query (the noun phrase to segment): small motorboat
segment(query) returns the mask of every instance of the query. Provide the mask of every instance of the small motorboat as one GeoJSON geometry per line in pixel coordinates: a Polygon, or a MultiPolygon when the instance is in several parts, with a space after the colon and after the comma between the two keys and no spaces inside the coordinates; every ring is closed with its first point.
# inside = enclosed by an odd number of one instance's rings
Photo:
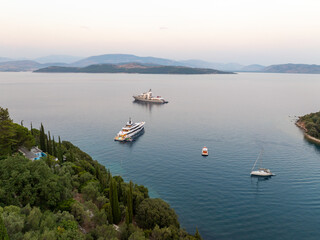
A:
{"type": "Polygon", "coordinates": [[[261,167],[262,160],[261,160],[262,158],[261,157],[263,153],[263,151],[262,149],[256,161],[255,162],[250,174],[251,176],[264,177],[270,177],[276,175],[274,174],[268,169],[259,167],[257,170],[254,170],[255,166],[259,159],[259,164],[261,167]]]}
{"type": "Polygon", "coordinates": [[[202,150],[202,156],[208,156],[208,148],[207,147],[203,147],[202,150]]]}

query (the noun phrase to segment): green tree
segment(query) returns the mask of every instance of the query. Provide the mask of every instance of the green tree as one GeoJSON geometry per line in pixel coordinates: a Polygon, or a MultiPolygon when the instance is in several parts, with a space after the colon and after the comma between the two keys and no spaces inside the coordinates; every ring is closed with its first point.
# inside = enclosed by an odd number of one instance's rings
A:
{"type": "Polygon", "coordinates": [[[115,240],[119,239],[117,237],[118,233],[117,232],[112,225],[107,225],[103,224],[105,225],[98,226],[92,231],[92,235],[94,235],[95,239],[104,240],[112,240],[110,239],[115,240]]]}
{"type": "Polygon", "coordinates": [[[0,240],[9,240],[9,239],[6,228],[3,221],[1,211],[0,214],[0,240]]]}
{"type": "Polygon", "coordinates": [[[30,149],[31,147],[35,145],[35,138],[32,136],[30,131],[26,128],[17,124],[13,123],[13,125],[15,133],[14,140],[15,138],[15,144],[11,145],[13,146],[11,147],[14,152],[18,150],[19,147],[24,146],[30,149]]]}
{"type": "Polygon", "coordinates": [[[127,204],[128,212],[128,216],[129,220],[128,218],[129,223],[132,223],[133,217],[133,184],[131,180],[129,184],[129,189],[127,195],[127,204]]]}
{"type": "Polygon", "coordinates": [[[31,121],[30,127],[30,131],[32,135],[34,135],[33,130],[33,126],[31,121]]]}
{"type": "Polygon", "coordinates": [[[4,208],[3,215],[3,220],[7,230],[8,235],[10,239],[22,239],[22,231],[24,227],[24,217],[21,213],[20,215],[20,208],[16,206],[8,206],[4,208]]]}
{"type": "Polygon", "coordinates": [[[53,148],[52,154],[53,156],[58,157],[57,153],[56,144],[54,137],[53,135],[52,144],[52,150],[53,148]]]}
{"type": "Polygon", "coordinates": [[[79,223],[81,224],[85,221],[86,217],[86,213],[83,205],[80,203],[76,201],[72,204],[71,208],[71,212],[72,214],[79,223]]]}
{"type": "Polygon", "coordinates": [[[50,131],[48,131],[48,133],[47,137],[48,135],[47,140],[47,151],[51,156],[52,154],[52,145],[51,140],[50,131]]]}
{"type": "Polygon", "coordinates": [[[54,209],[60,201],[62,201],[71,196],[71,191],[66,193],[67,188],[62,185],[61,178],[52,171],[45,162],[44,160],[33,161],[29,160],[22,156],[14,155],[0,161],[0,189],[4,190],[0,192],[0,204],[11,205],[9,204],[23,206],[29,203],[32,206],[37,206],[44,209],[54,209]]]}
{"type": "Polygon", "coordinates": [[[125,222],[128,226],[130,223],[130,221],[129,218],[130,220],[129,216],[129,212],[128,207],[126,207],[125,216],[125,222]]]}
{"type": "Polygon", "coordinates": [[[100,195],[98,190],[99,188],[99,183],[95,181],[93,182],[89,182],[83,187],[81,191],[84,195],[84,198],[87,200],[91,200],[95,201],[99,195],[100,195]]]}
{"type": "Polygon", "coordinates": [[[58,151],[57,152],[58,156],[57,156],[60,162],[62,163],[63,161],[63,154],[61,140],[59,135],[58,151]]]}
{"type": "Polygon", "coordinates": [[[46,138],[43,125],[41,122],[40,133],[40,147],[43,152],[47,152],[46,143],[46,138]]]}
{"type": "Polygon", "coordinates": [[[117,190],[117,184],[115,180],[114,180],[111,175],[110,184],[110,195],[109,193],[110,198],[110,202],[112,211],[113,219],[113,223],[117,224],[120,222],[121,218],[120,210],[119,205],[117,190]]]}
{"type": "Polygon", "coordinates": [[[31,211],[29,215],[27,216],[25,224],[26,225],[25,228],[29,230],[36,231],[34,230],[39,230],[40,226],[40,222],[41,220],[42,214],[39,208],[38,207],[34,207],[31,211]]]}
{"type": "Polygon", "coordinates": [[[0,155],[4,155],[11,154],[12,152],[12,147],[16,142],[14,138],[15,134],[15,131],[14,126],[11,119],[10,119],[8,110],[7,108],[5,109],[1,107],[0,108],[0,155]]]}
{"type": "Polygon", "coordinates": [[[202,238],[199,232],[197,226],[196,229],[195,238],[198,240],[202,240],[202,238]]]}
{"type": "Polygon", "coordinates": [[[129,236],[128,240],[144,240],[146,239],[145,236],[144,232],[140,230],[138,230],[136,231],[129,236]]]}
{"type": "Polygon", "coordinates": [[[106,210],[108,222],[110,224],[114,223],[113,222],[113,215],[111,205],[110,203],[106,203],[104,207],[104,209],[106,210]]]}
{"type": "Polygon", "coordinates": [[[169,204],[160,199],[156,198],[158,199],[146,199],[142,201],[137,210],[136,217],[137,224],[144,229],[152,229],[157,225],[161,228],[170,226],[171,225],[175,226],[175,227],[179,228],[178,218],[175,212],[172,208],[170,208],[169,204]]]}

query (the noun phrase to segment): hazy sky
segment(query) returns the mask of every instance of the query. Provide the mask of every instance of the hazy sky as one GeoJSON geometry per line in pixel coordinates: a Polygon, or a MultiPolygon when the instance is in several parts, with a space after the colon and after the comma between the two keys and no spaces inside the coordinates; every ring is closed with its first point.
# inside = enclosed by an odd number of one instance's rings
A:
{"type": "Polygon", "coordinates": [[[54,54],[62,54],[80,56],[87,56],[111,53],[125,53],[143,56],[151,56],[167,58],[178,60],[189,59],[199,59],[216,62],[236,62],[244,64],[257,63],[261,64],[294,63],[320,64],[320,0],[196,0],[192,1],[184,0],[112,0],[90,0],[85,1],[77,0],[0,0],[0,57],[9,57],[14,58],[23,57],[32,58],[54,54]]]}

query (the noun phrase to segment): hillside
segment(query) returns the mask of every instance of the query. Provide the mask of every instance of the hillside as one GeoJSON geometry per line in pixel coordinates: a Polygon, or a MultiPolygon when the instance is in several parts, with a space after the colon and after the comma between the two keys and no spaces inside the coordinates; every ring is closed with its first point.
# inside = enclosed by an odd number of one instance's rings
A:
{"type": "Polygon", "coordinates": [[[21,60],[19,61],[13,61],[1,62],[0,65],[0,71],[30,71],[35,70],[43,66],[43,65],[37,62],[29,60],[21,60]]]}
{"type": "Polygon", "coordinates": [[[316,74],[320,74],[320,65],[316,65],[300,64],[282,64],[278,65],[272,65],[267,67],[262,70],[262,72],[275,73],[305,73],[316,74]]]}
{"type": "Polygon", "coordinates": [[[103,54],[105,55],[92,56],[73,63],[69,66],[78,67],[83,67],[91,65],[100,64],[111,64],[128,63],[132,62],[144,64],[153,64],[157,65],[174,66],[181,66],[181,63],[172,60],[160,58],[152,57],[141,57],[133,55],[127,54],[103,54]]]}
{"type": "Polygon", "coordinates": [[[267,67],[257,64],[253,64],[251,65],[245,66],[240,69],[240,71],[247,72],[260,72],[267,67]]]}
{"type": "Polygon", "coordinates": [[[301,73],[320,74],[320,65],[298,64],[280,64],[268,66],[263,66],[258,64],[244,65],[236,63],[217,63],[194,59],[177,61],[169,59],[153,57],[142,57],[130,54],[104,54],[102,55],[92,56],[79,60],[79,57],[64,55],[53,55],[37,58],[34,60],[11,60],[7,58],[0,58],[0,71],[11,71],[15,72],[20,71],[31,71],[40,70],[36,72],[99,72],[103,73],[114,72],[140,73],[161,74],[206,74],[232,72],[249,72],[282,73],[301,73]],[[119,67],[112,67],[106,65],[112,65],[116,66],[129,64],[133,63],[144,66],[148,66],[149,69],[145,68],[142,71],[140,66],[138,70],[134,70],[131,66],[129,70],[125,70],[124,66],[120,72],[119,67]],[[201,69],[209,69],[217,72],[214,72],[201,69]],[[57,68],[55,67],[67,67],[65,68],[57,68]]]}
{"type": "Polygon", "coordinates": [[[104,64],[92,65],[85,67],[80,68],[76,67],[61,67],[55,66],[39,69],[33,72],[43,72],[78,73],[129,73],[152,74],[227,74],[231,72],[225,72],[212,69],[199,68],[195,68],[176,66],[149,66],[136,63],[129,63],[127,64],[122,64],[118,65],[110,64],[104,64]]]}
{"type": "Polygon", "coordinates": [[[82,59],[81,57],[66,55],[50,55],[48,56],[40,57],[33,60],[42,64],[51,63],[64,63],[69,64],[78,61],[82,59]]]}
{"type": "Polygon", "coordinates": [[[30,60],[17,60],[19,61],[14,61],[0,62],[0,72],[10,72],[29,71],[33,71],[38,69],[41,68],[47,67],[51,65],[61,66],[65,66],[67,64],[63,63],[50,63],[42,64],[38,62],[30,60]]]}
{"type": "Polygon", "coordinates": [[[148,189],[142,185],[124,182],[121,176],[112,176],[109,170],[68,141],[55,141],[50,132],[45,133],[42,123],[39,131],[33,128],[29,130],[25,127],[15,123],[10,119],[8,109],[0,108],[0,239],[30,239],[73,240],[134,239],[156,239],[160,240],[175,239],[201,240],[198,230],[193,237],[180,227],[176,213],[169,204],[160,199],[149,198],[148,189]],[[37,160],[28,158],[20,152],[22,147],[27,151],[34,145],[44,152],[43,157],[37,160]]]}

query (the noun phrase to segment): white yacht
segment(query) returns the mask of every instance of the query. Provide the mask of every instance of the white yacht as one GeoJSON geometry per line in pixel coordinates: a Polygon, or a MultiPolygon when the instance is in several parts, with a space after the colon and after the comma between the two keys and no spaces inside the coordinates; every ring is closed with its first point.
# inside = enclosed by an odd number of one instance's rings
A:
{"type": "Polygon", "coordinates": [[[262,149],[256,161],[255,162],[250,174],[251,176],[266,177],[274,176],[276,174],[274,174],[268,169],[259,167],[257,170],[254,170],[255,167],[258,160],[260,159],[259,163],[260,167],[262,162],[261,157],[263,153],[263,151],[262,149]]]}
{"type": "Polygon", "coordinates": [[[131,117],[128,122],[126,124],[121,130],[115,137],[114,140],[117,141],[133,141],[135,137],[137,137],[144,129],[145,122],[133,123],[131,119],[131,117]]]}
{"type": "Polygon", "coordinates": [[[141,95],[133,96],[133,97],[135,100],[136,101],[148,102],[153,103],[159,103],[163,104],[164,103],[168,103],[168,101],[167,101],[163,98],[160,96],[156,96],[158,97],[153,96],[152,93],[151,88],[148,92],[140,94],[141,95]]]}

